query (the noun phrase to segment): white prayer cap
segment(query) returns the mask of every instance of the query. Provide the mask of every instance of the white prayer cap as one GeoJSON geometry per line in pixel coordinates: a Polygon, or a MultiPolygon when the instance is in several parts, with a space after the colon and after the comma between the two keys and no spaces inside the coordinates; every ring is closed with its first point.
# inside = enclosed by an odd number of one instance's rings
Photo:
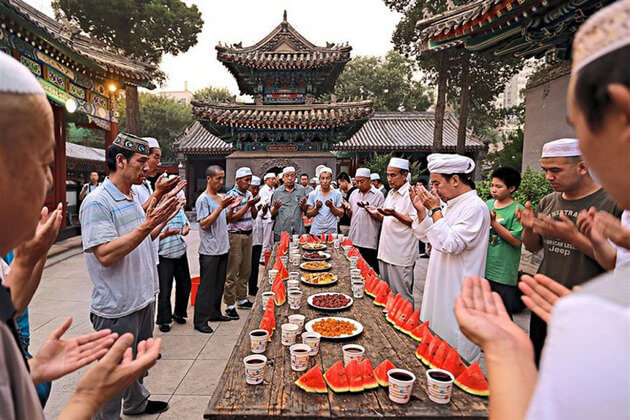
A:
{"type": "Polygon", "coordinates": [[[239,179],[248,176],[253,175],[251,169],[248,167],[240,167],[236,172],[236,174],[235,179],[239,179]]]}
{"type": "Polygon", "coordinates": [[[398,168],[402,170],[408,171],[409,169],[409,161],[406,159],[392,157],[389,162],[388,167],[393,167],[398,168]]]}
{"type": "Polygon", "coordinates": [[[14,58],[0,51],[0,93],[26,94],[29,95],[45,95],[44,90],[35,77],[27,68],[14,58]]]}
{"type": "Polygon", "coordinates": [[[292,166],[288,166],[284,168],[282,172],[282,176],[286,175],[285,174],[293,172],[294,173],[296,172],[295,168],[292,166]]]}
{"type": "Polygon", "coordinates": [[[317,177],[318,178],[322,169],[326,167],[325,165],[318,165],[315,169],[315,177],[317,177]]]}
{"type": "Polygon", "coordinates": [[[427,158],[427,166],[430,173],[445,174],[454,174],[461,173],[468,174],[474,171],[475,167],[475,163],[471,158],[456,154],[448,154],[432,153],[427,158]]]}
{"type": "Polygon", "coordinates": [[[564,157],[568,157],[581,156],[581,153],[579,149],[578,140],[573,138],[564,138],[545,143],[542,149],[541,158],[564,157]]]}
{"type": "Polygon", "coordinates": [[[276,174],[272,172],[270,172],[264,175],[264,180],[266,180],[272,178],[276,178],[276,174]]]}
{"type": "Polygon", "coordinates": [[[261,184],[261,179],[257,176],[252,176],[251,185],[256,186],[260,186],[261,184]]]}
{"type": "Polygon", "coordinates": [[[310,179],[310,182],[318,183],[318,178],[314,177],[310,179]]]}
{"type": "Polygon", "coordinates": [[[331,174],[331,177],[333,173],[331,168],[329,167],[324,166],[319,170],[319,174],[318,176],[325,172],[327,172],[331,174]]]}
{"type": "Polygon", "coordinates": [[[150,149],[153,148],[160,148],[160,146],[158,140],[152,137],[142,137],[143,139],[147,141],[150,149]]]}
{"type": "Polygon", "coordinates": [[[377,173],[371,173],[370,175],[370,179],[373,180],[379,180],[380,182],[380,178],[381,179],[379,174],[377,173]]]}
{"type": "Polygon", "coordinates": [[[602,9],[587,19],[585,23],[581,25],[574,38],[572,58],[573,58],[572,73],[575,74],[590,63],[620,48],[630,45],[630,1],[626,0],[616,2],[602,9]]]}
{"type": "Polygon", "coordinates": [[[371,176],[370,170],[367,168],[359,168],[356,170],[355,177],[363,177],[370,178],[371,176]]]}

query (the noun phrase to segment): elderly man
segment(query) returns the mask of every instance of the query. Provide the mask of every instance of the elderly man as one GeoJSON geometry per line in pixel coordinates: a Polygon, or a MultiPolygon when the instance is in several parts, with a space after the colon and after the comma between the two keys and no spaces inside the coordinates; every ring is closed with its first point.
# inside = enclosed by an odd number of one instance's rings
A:
{"type": "Polygon", "coordinates": [[[349,199],[349,203],[346,207],[346,212],[350,217],[351,223],[349,232],[349,236],[355,246],[359,251],[368,264],[372,266],[377,273],[379,273],[377,254],[379,233],[381,226],[381,219],[374,210],[382,206],[384,202],[384,195],[370,183],[370,172],[368,168],[358,168],[355,175],[357,187],[350,195],[349,199]],[[370,213],[368,209],[372,210],[370,213]]]}
{"type": "Polygon", "coordinates": [[[276,177],[276,173],[270,172],[265,174],[263,180],[264,184],[259,190],[260,201],[257,207],[259,208],[259,217],[262,222],[262,246],[260,263],[265,263],[265,254],[272,251],[274,241],[273,234],[273,227],[274,221],[270,213],[271,201],[274,190],[275,192],[276,177]]]}
{"type": "MultiPolygon", "coordinates": [[[[254,221],[254,226],[252,236],[252,254],[250,275],[248,281],[248,293],[252,296],[256,296],[258,292],[258,285],[259,263],[261,256],[263,244],[263,228],[262,213],[261,209],[263,205],[259,202],[256,206],[258,213],[254,221]]],[[[252,180],[249,189],[250,193],[255,197],[259,196],[261,181],[260,177],[252,176],[252,180]]]]}
{"type": "Polygon", "coordinates": [[[432,184],[437,194],[432,194],[421,186],[410,191],[413,204],[417,211],[417,218],[413,224],[414,234],[421,240],[431,244],[432,252],[430,256],[421,308],[421,320],[430,321],[431,328],[456,349],[461,356],[471,362],[479,357],[479,348],[461,333],[453,312],[454,299],[459,295],[464,277],[473,275],[484,276],[487,251],[487,242],[490,226],[490,217],[486,204],[477,196],[471,176],[475,167],[474,161],[467,157],[454,154],[430,154],[427,159],[432,184]],[[447,203],[446,210],[442,210],[440,199],[447,203]]]}
{"type": "Polygon", "coordinates": [[[294,167],[288,166],[283,169],[282,175],[283,185],[276,189],[272,196],[272,206],[270,212],[275,221],[273,232],[274,232],[274,241],[279,242],[282,231],[286,231],[290,234],[295,234],[302,235],[305,231],[302,215],[307,209],[306,203],[307,197],[304,188],[300,185],[296,183],[296,171],[294,167]]]}
{"type": "Polygon", "coordinates": [[[378,173],[371,173],[370,177],[372,184],[373,185],[385,196],[387,196],[387,192],[388,192],[387,188],[382,184],[380,176],[378,173]]]}
{"type": "Polygon", "coordinates": [[[226,316],[232,319],[240,319],[235,307],[236,303],[239,309],[251,309],[252,304],[247,298],[247,286],[251,270],[253,222],[258,212],[255,206],[261,198],[258,196],[254,197],[249,190],[252,179],[252,173],[250,167],[241,167],[236,171],[235,186],[226,193],[226,197],[235,197],[234,202],[228,209],[227,214],[228,228],[230,248],[224,297],[224,301],[227,306],[226,316]]]}
{"type": "Polygon", "coordinates": [[[418,253],[418,242],[411,229],[412,221],[416,218],[417,214],[409,195],[410,184],[406,181],[409,170],[409,161],[405,159],[392,157],[388,165],[387,172],[389,184],[392,188],[385,199],[382,207],[374,208],[367,206],[366,210],[378,219],[382,221],[382,225],[377,257],[379,261],[380,274],[387,283],[394,293],[400,293],[404,298],[413,303],[413,270],[416,257],[418,253]]]}
{"type": "Polygon", "coordinates": [[[313,219],[310,232],[312,234],[318,235],[322,233],[330,234],[337,233],[337,218],[342,216],[344,212],[342,205],[342,194],[337,190],[331,189],[332,173],[332,168],[324,167],[319,172],[320,188],[311,192],[308,196],[306,216],[313,219]]]}

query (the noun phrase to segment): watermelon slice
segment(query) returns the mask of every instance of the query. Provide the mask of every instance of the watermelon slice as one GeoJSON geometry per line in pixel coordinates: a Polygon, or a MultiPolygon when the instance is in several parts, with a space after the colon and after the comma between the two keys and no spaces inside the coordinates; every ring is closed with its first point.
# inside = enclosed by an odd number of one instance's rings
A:
{"type": "Polygon", "coordinates": [[[325,243],[327,243],[327,235],[324,233],[321,234],[320,242],[325,243]]]}
{"type": "Polygon", "coordinates": [[[303,245],[303,244],[307,243],[307,239],[305,235],[302,235],[299,240],[299,244],[303,245]]]}
{"type": "Polygon", "coordinates": [[[451,347],[444,339],[440,345],[437,350],[433,359],[430,363],[430,367],[433,368],[441,369],[451,347]]]}
{"type": "Polygon", "coordinates": [[[385,359],[374,371],[375,376],[380,386],[387,387],[388,385],[388,376],[387,374],[389,370],[397,368],[392,362],[387,359],[385,359]]]}
{"type": "Polygon", "coordinates": [[[306,242],[309,243],[314,243],[316,242],[314,238],[310,235],[306,235],[306,242]]]}
{"type": "Polygon", "coordinates": [[[339,360],[332,365],[324,374],[324,378],[329,387],[336,393],[346,392],[349,390],[348,385],[348,380],[345,369],[343,365],[343,361],[339,360]]]}
{"type": "Polygon", "coordinates": [[[367,277],[366,279],[365,290],[365,294],[373,298],[375,297],[374,290],[378,284],[379,280],[377,277],[367,277]]]}
{"type": "Polygon", "coordinates": [[[317,235],[311,234],[311,236],[313,240],[314,243],[319,243],[320,241],[320,237],[317,235]]]}
{"type": "Polygon", "coordinates": [[[384,307],[386,303],[390,290],[389,286],[383,281],[381,279],[381,282],[385,285],[379,289],[379,293],[377,294],[375,299],[374,302],[375,305],[384,307]]]}
{"type": "Polygon", "coordinates": [[[406,300],[405,300],[394,321],[395,328],[400,330],[406,321],[414,312],[412,303],[406,300]]]}
{"type": "Polygon", "coordinates": [[[364,390],[363,381],[359,364],[356,360],[352,360],[345,368],[346,375],[348,379],[348,388],[350,392],[360,392],[364,390]]]}
{"type": "Polygon", "coordinates": [[[383,311],[383,312],[388,313],[392,309],[395,299],[394,293],[390,291],[385,308],[383,311]]]}
{"type": "Polygon", "coordinates": [[[393,322],[393,318],[398,311],[399,308],[402,303],[403,299],[402,295],[399,293],[395,295],[395,297],[394,302],[390,311],[388,311],[386,318],[389,322],[393,322]]]}
{"type": "Polygon", "coordinates": [[[405,322],[400,328],[400,330],[404,332],[409,335],[410,335],[412,330],[418,326],[420,325],[419,316],[420,312],[421,311],[417,310],[412,313],[412,314],[405,322]]]}
{"type": "Polygon", "coordinates": [[[422,341],[422,337],[424,333],[424,331],[429,329],[429,321],[425,321],[420,325],[414,328],[409,334],[411,337],[418,341],[422,341]]]}
{"type": "Polygon", "coordinates": [[[445,361],[442,365],[442,369],[446,370],[452,373],[455,378],[462,374],[466,369],[466,367],[455,349],[451,347],[445,361]]]}
{"type": "Polygon", "coordinates": [[[273,269],[278,270],[278,275],[284,280],[288,279],[288,272],[286,268],[278,256],[273,267],[273,269]]]}
{"type": "Polygon", "coordinates": [[[275,293],[274,300],[276,306],[282,306],[286,301],[286,289],[284,283],[282,279],[277,276],[272,286],[271,291],[275,293]]]}
{"type": "Polygon", "coordinates": [[[430,366],[436,354],[438,349],[442,342],[439,336],[435,335],[432,340],[426,352],[422,358],[421,356],[421,360],[425,365],[430,366]]]}
{"type": "Polygon", "coordinates": [[[298,379],[295,383],[298,387],[305,391],[309,393],[327,393],[327,389],[322,372],[319,366],[320,365],[316,365],[308,371],[298,379]]]}
{"type": "Polygon", "coordinates": [[[489,386],[477,362],[473,362],[468,368],[455,379],[454,384],[469,394],[480,396],[489,396],[489,386]]]}
{"type": "Polygon", "coordinates": [[[423,363],[427,364],[429,364],[424,362],[424,358],[428,351],[428,349],[433,339],[433,336],[428,328],[424,331],[421,342],[418,347],[416,351],[416,355],[423,363]]]}
{"type": "Polygon", "coordinates": [[[333,243],[334,241],[333,235],[331,234],[329,234],[328,237],[328,243],[333,243]]]}
{"type": "Polygon", "coordinates": [[[364,389],[371,389],[378,388],[378,382],[375,375],[372,365],[369,359],[365,358],[359,365],[360,372],[362,376],[363,384],[364,389]]]}
{"type": "Polygon", "coordinates": [[[271,337],[273,333],[273,328],[271,324],[271,319],[268,317],[264,317],[263,315],[263,317],[260,324],[259,325],[259,329],[263,329],[267,331],[268,333],[267,341],[271,341],[271,337]]]}

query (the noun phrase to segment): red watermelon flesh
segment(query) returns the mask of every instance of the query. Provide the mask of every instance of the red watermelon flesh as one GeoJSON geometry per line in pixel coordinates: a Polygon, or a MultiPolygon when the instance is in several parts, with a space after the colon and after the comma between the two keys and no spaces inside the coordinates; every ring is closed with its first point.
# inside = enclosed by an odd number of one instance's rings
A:
{"type": "Polygon", "coordinates": [[[273,269],[278,270],[278,274],[284,281],[284,279],[288,279],[288,272],[286,268],[282,262],[279,257],[277,257],[273,269]]]}
{"type": "Polygon", "coordinates": [[[337,393],[346,392],[349,390],[348,385],[348,380],[345,369],[342,360],[336,362],[325,372],[324,377],[325,381],[332,390],[337,393]]]}
{"type": "Polygon", "coordinates": [[[371,297],[375,297],[374,292],[375,287],[378,283],[378,278],[374,277],[367,277],[366,280],[365,289],[365,293],[371,297]]]}
{"type": "Polygon", "coordinates": [[[447,356],[443,364],[442,365],[442,369],[446,370],[452,373],[455,378],[462,374],[466,369],[465,365],[462,361],[459,355],[455,349],[451,347],[447,356]]]}
{"type": "Polygon", "coordinates": [[[282,306],[286,301],[286,289],[284,283],[282,279],[277,277],[272,286],[271,291],[275,293],[274,300],[276,306],[282,306]]]}
{"type": "Polygon", "coordinates": [[[410,301],[405,300],[405,301],[402,308],[398,313],[395,320],[394,319],[394,323],[397,329],[399,329],[403,326],[406,321],[413,313],[413,306],[410,301]]]}
{"type": "Polygon", "coordinates": [[[375,376],[380,386],[387,387],[388,385],[388,377],[387,372],[392,369],[396,368],[392,362],[387,359],[385,359],[374,371],[375,376]]]}
{"type": "Polygon", "coordinates": [[[394,307],[388,319],[392,324],[396,325],[397,320],[400,314],[404,309],[406,305],[406,300],[401,296],[400,300],[398,304],[399,305],[394,305],[394,307]]]}
{"type": "Polygon", "coordinates": [[[299,240],[300,245],[301,244],[305,244],[307,241],[307,239],[305,235],[302,235],[299,240]]]}
{"type": "Polygon", "coordinates": [[[432,340],[426,352],[421,360],[425,365],[430,366],[436,354],[438,349],[442,342],[439,336],[435,335],[432,340]]]}
{"type": "Polygon", "coordinates": [[[371,389],[378,388],[378,382],[375,376],[374,370],[370,361],[368,358],[365,358],[359,365],[360,372],[362,376],[363,384],[364,389],[371,389]]]}
{"type": "Polygon", "coordinates": [[[392,309],[395,299],[394,293],[390,291],[390,293],[388,297],[387,302],[385,306],[384,312],[387,313],[392,309]]]}
{"type": "Polygon", "coordinates": [[[334,241],[333,235],[331,234],[329,234],[328,237],[328,243],[333,243],[334,241]]]}
{"type": "Polygon", "coordinates": [[[410,334],[412,330],[418,326],[419,326],[420,322],[419,321],[419,314],[420,314],[419,310],[416,310],[405,322],[401,327],[400,329],[404,332],[408,334],[410,334]]]}
{"type": "Polygon", "coordinates": [[[327,242],[327,235],[324,233],[321,234],[320,242],[325,243],[327,242]]]}
{"type": "Polygon", "coordinates": [[[419,359],[426,365],[429,365],[425,361],[425,357],[428,353],[428,349],[430,345],[433,340],[433,336],[429,330],[430,329],[426,329],[422,338],[422,340],[416,352],[419,359]]]}
{"type": "Polygon", "coordinates": [[[356,360],[352,360],[347,366],[345,366],[346,375],[348,379],[348,388],[350,392],[361,392],[364,388],[363,384],[363,380],[360,369],[359,364],[356,360]]]}
{"type": "Polygon", "coordinates": [[[308,371],[298,379],[295,383],[298,387],[309,393],[327,393],[327,389],[322,372],[319,366],[320,365],[316,365],[308,371]]]}
{"type": "Polygon", "coordinates": [[[429,321],[425,321],[420,325],[414,328],[410,333],[411,337],[418,341],[422,341],[422,337],[424,333],[424,331],[429,329],[429,321]]]}
{"type": "Polygon", "coordinates": [[[433,368],[441,369],[451,347],[444,339],[440,345],[437,350],[434,357],[430,363],[430,367],[433,368]]]}
{"type": "Polygon", "coordinates": [[[317,235],[311,234],[312,239],[313,237],[313,242],[314,242],[318,243],[322,241],[320,241],[320,237],[317,235]]]}
{"type": "Polygon", "coordinates": [[[315,239],[310,235],[306,235],[306,242],[309,243],[314,243],[315,241],[315,239]]]}
{"type": "Polygon", "coordinates": [[[376,297],[374,301],[375,305],[384,307],[386,303],[390,290],[389,286],[384,282],[385,286],[380,288],[379,292],[376,297]]]}
{"type": "Polygon", "coordinates": [[[489,386],[477,362],[473,362],[464,372],[455,379],[454,384],[469,394],[480,396],[489,396],[489,386]]]}
{"type": "Polygon", "coordinates": [[[399,293],[394,297],[394,302],[392,306],[390,311],[387,312],[387,317],[386,317],[389,322],[393,322],[393,317],[394,317],[403,301],[403,296],[399,293]]]}
{"type": "Polygon", "coordinates": [[[269,335],[268,336],[267,341],[271,341],[271,337],[273,333],[273,329],[271,323],[271,321],[269,317],[264,317],[263,315],[263,317],[260,324],[259,325],[259,329],[263,329],[267,331],[269,335]]]}

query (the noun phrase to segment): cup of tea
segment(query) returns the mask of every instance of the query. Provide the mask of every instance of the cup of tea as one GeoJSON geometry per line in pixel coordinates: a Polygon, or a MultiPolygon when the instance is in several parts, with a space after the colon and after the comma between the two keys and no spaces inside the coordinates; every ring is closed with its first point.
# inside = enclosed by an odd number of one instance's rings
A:
{"type": "MultiPolygon", "coordinates": [[[[357,268],[351,268],[350,271],[351,277],[362,277],[361,272],[361,270],[357,268]]],[[[350,259],[352,262],[352,258],[357,258],[358,261],[358,257],[351,257],[350,259]]]]}
{"type": "Polygon", "coordinates": [[[334,240],[333,238],[333,248],[335,249],[339,249],[340,247],[340,242],[339,238],[335,238],[334,240]]]}
{"type": "Polygon", "coordinates": [[[294,310],[300,309],[303,292],[298,288],[290,288],[288,291],[288,295],[289,307],[294,310]]]}
{"type": "Polygon", "coordinates": [[[289,323],[295,324],[298,328],[298,333],[301,333],[305,322],[305,316],[300,314],[294,314],[288,316],[289,323]]]}
{"type": "Polygon", "coordinates": [[[266,350],[267,341],[268,335],[268,331],[261,329],[257,329],[250,332],[251,350],[252,353],[257,354],[264,353],[266,350]]]}
{"type": "Polygon", "coordinates": [[[264,374],[264,369],[266,365],[267,359],[264,355],[257,354],[253,355],[246,356],[243,360],[245,367],[245,379],[247,384],[252,385],[257,385],[263,382],[264,374]]]}
{"type": "Polygon", "coordinates": [[[293,371],[304,371],[307,369],[308,365],[309,354],[311,350],[311,346],[304,344],[295,344],[290,346],[291,367],[293,371]]]}
{"type": "Polygon", "coordinates": [[[289,279],[292,280],[299,280],[300,274],[300,272],[294,271],[293,272],[289,272],[289,279]]]}
{"type": "Polygon", "coordinates": [[[298,279],[297,278],[293,279],[290,278],[287,282],[287,288],[290,289],[299,289],[299,285],[300,283],[298,279]]]}
{"type": "Polygon", "coordinates": [[[301,259],[299,252],[297,253],[292,253],[291,256],[291,262],[294,267],[298,267],[300,263],[300,257],[301,259]]]}
{"type": "Polygon", "coordinates": [[[351,286],[354,298],[363,298],[364,294],[365,282],[362,280],[356,280],[352,279],[351,286]]]}
{"type": "Polygon", "coordinates": [[[400,404],[405,404],[409,401],[416,378],[412,372],[402,369],[392,369],[387,372],[389,383],[389,397],[391,401],[400,404]]]}
{"type": "Polygon", "coordinates": [[[317,332],[305,332],[301,334],[303,344],[308,345],[311,349],[308,356],[314,356],[318,354],[321,338],[321,334],[317,332]]]}
{"type": "Polygon", "coordinates": [[[284,266],[286,267],[288,262],[288,256],[286,255],[282,255],[280,258],[281,261],[284,266]]]}
{"type": "Polygon", "coordinates": [[[269,284],[273,284],[274,281],[277,274],[278,274],[279,270],[273,269],[272,269],[268,271],[268,280],[269,284]]]}
{"type": "Polygon", "coordinates": [[[269,299],[274,299],[275,295],[275,292],[263,292],[261,296],[261,309],[263,313],[266,309],[268,304],[269,299]]]}
{"type": "MultiPolygon", "coordinates": [[[[351,269],[356,269],[359,258],[358,256],[351,256],[349,258],[351,269]]],[[[359,272],[360,274],[360,269],[359,272]]]]}
{"type": "Polygon", "coordinates": [[[430,369],[426,371],[427,379],[427,391],[430,400],[439,404],[447,404],[451,401],[452,388],[455,377],[448,371],[441,369],[430,369]]]}
{"type": "Polygon", "coordinates": [[[297,234],[293,234],[292,236],[292,240],[295,244],[296,243],[299,241],[299,235],[297,234]]]}
{"type": "Polygon", "coordinates": [[[285,346],[290,346],[296,343],[296,337],[298,333],[298,325],[291,323],[286,323],[281,325],[281,344],[285,346]]]}
{"type": "MultiPolygon", "coordinates": [[[[352,246],[350,245],[343,245],[342,247],[344,251],[344,254],[347,258],[348,254],[348,253],[352,246]]],[[[357,266],[353,267],[356,268],[356,267],[357,266]]]]}
{"type": "Polygon", "coordinates": [[[362,361],[365,353],[365,349],[363,346],[356,344],[350,344],[342,346],[344,366],[348,365],[352,360],[356,360],[358,362],[362,361]]]}

